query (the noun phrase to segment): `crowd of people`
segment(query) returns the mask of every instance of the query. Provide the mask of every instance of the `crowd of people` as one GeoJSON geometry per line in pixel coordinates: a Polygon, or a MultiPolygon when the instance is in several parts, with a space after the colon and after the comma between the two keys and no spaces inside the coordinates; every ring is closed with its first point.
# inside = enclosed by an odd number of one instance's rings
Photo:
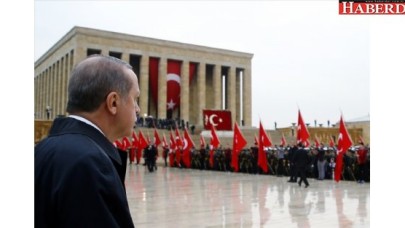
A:
{"type": "Polygon", "coordinates": [[[155,118],[152,116],[145,116],[147,117],[138,116],[136,123],[136,126],[150,128],[164,129],[171,130],[177,128],[181,129],[182,130],[186,129],[190,129],[192,134],[194,133],[195,126],[189,123],[188,121],[184,121],[183,119],[177,119],[179,118],[173,119],[161,119],[155,118]]]}
{"type": "MultiPolygon", "coordinates": [[[[318,147],[301,147],[298,145],[276,146],[265,150],[268,168],[268,172],[264,173],[258,165],[258,147],[255,145],[240,151],[238,158],[238,170],[243,173],[273,175],[280,177],[290,177],[289,182],[297,182],[303,171],[304,177],[313,178],[318,180],[333,179],[336,162],[336,147],[327,147],[322,144],[318,147]],[[304,155],[298,155],[301,150],[304,155]]],[[[170,167],[187,168],[205,170],[211,170],[229,172],[234,172],[235,168],[231,166],[232,152],[231,148],[220,148],[213,150],[213,158],[210,162],[210,148],[208,147],[197,149],[193,147],[189,158],[184,158],[182,150],[172,151],[167,147],[163,148],[162,157],[164,161],[164,165],[170,167]],[[190,166],[188,166],[186,159],[190,160],[190,166]]],[[[370,182],[370,148],[361,144],[351,147],[344,155],[343,160],[344,166],[341,176],[341,180],[354,181],[361,183],[370,182]]],[[[143,157],[146,158],[150,153],[148,148],[143,149],[143,157]]],[[[157,153],[153,153],[156,159],[158,159],[157,153]]]]}

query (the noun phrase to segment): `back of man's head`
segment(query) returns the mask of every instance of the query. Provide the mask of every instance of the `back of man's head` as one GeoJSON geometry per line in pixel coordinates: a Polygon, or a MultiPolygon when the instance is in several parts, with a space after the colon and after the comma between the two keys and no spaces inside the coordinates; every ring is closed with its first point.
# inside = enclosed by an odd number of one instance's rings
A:
{"type": "Polygon", "coordinates": [[[68,102],[66,111],[72,114],[79,112],[91,112],[96,110],[104,101],[110,92],[114,91],[123,96],[127,96],[132,86],[131,79],[125,75],[125,69],[132,69],[132,67],[127,63],[119,59],[109,56],[93,55],[78,63],[72,71],[68,87],[68,102]]]}

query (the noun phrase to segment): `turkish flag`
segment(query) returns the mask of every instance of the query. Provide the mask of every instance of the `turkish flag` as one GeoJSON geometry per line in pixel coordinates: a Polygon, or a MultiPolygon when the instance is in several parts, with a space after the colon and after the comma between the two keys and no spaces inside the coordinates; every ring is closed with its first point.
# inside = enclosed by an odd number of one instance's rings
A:
{"type": "Polygon", "coordinates": [[[177,148],[183,148],[183,141],[180,134],[178,129],[176,125],[175,134],[177,135],[175,136],[177,148]]]}
{"type": "Polygon", "coordinates": [[[303,143],[304,147],[308,147],[309,145],[310,144],[308,139],[309,137],[310,136],[305,123],[299,110],[298,122],[297,133],[297,143],[303,143]]]}
{"type": "Polygon", "coordinates": [[[262,124],[260,121],[259,128],[259,138],[258,165],[263,171],[265,173],[267,173],[268,172],[267,157],[264,150],[265,147],[269,147],[272,145],[271,141],[267,135],[267,134],[264,129],[262,124]]]}
{"type": "Polygon", "coordinates": [[[127,150],[131,145],[131,143],[127,137],[125,136],[122,141],[123,146],[123,150],[127,150]]]}
{"type": "Polygon", "coordinates": [[[281,146],[285,146],[286,144],[286,140],[284,134],[282,134],[281,143],[280,144],[281,146]]]}
{"type": "Polygon", "coordinates": [[[142,150],[141,151],[147,147],[148,143],[145,138],[142,132],[143,131],[139,131],[139,138],[138,136],[139,140],[138,149],[142,150]]]}
{"type": "Polygon", "coordinates": [[[180,98],[181,78],[180,80],[181,72],[181,61],[172,60],[168,60],[167,63],[167,77],[166,75],[167,83],[167,109],[169,110],[173,110],[180,106],[180,98]]]}
{"type": "Polygon", "coordinates": [[[170,131],[170,148],[169,159],[169,163],[170,167],[174,167],[175,153],[177,149],[176,143],[174,137],[172,133],[172,131],[170,131]]]}
{"type": "Polygon", "coordinates": [[[138,139],[134,130],[132,133],[132,147],[137,148],[139,144],[138,139]]]}
{"type": "Polygon", "coordinates": [[[254,145],[258,145],[258,140],[256,135],[255,134],[254,141],[254,145]]]}
{"type": "Polygon", "coordinates": [[[158,133],[156,127],[154,130],[154,142],[156,147],[158,147],[161,143],[161,141],[158,133]]]}
{"type": "Polygon", "coordinates": [[[185,129],[184,134],[184,139],[183,156],[183,161],[186,166],[186,167],[190,168],[191,166],[191,154],[190,150],[194,147],[195,147],[194,143],[191,138],[187,130],[188,129],[185,129]]]}
{"type": "Polygon", "coordinates": [[[114,143],[115,147],[120,149],[123,150],[123,145],[120,140],[115,140],[114,143]]]}
{"type": "Polygon", "coordinates": [[[203,119],[204,125],[204,129],[208,130],[212,128],[210,127],[213,126],[218,130],[232,130],[232,119],[231,112],[227,110],[203,110],[203,115],[204,121],[203,119]]]}
{"type": "Polygon", "coordinates": [[[215,128],[212,124],[211,126],[211,133],[210,150],[210,166],[213,167],[214,165],[214,149],[218,148],[220,144],[219,138],[218,138],[216,133],[215,128]]]}
{"type": "Polygon", "coordinates": [[[234,172],[238,172],[239,168],[239,164],[238,159],[240,151],[241,150],[246,146],[247,142],[239,128],[236,122],[235,121],[234,128],[233,149],[232,158],[232,167],[234,168],[234,172]]]}
{"type": "Polygon", "coordinates": [[[338,182],[340,181],[343,163],[343,156],[346,151],[351,147],[352,143],[352,141],[343,121],[343,117],[341,116],[340,122],[339,133],[337,150],[337,154],[335,172],[335,181],[338,182]]]}
{"type": "Polygon", "coordinates": [[[200,137],[200,144],[201,148],[205,148],[206,143],[204,138],[201,134],[200,137]]]}
{"type": "Polygon", "coordinates": [[[137,149],[138,145],[138,140],[136,135],[134,131],[132,133],[132,145],[130,151],[130,161],[131,163],[134,162],[135,156],[135,150],[137,149]]]}

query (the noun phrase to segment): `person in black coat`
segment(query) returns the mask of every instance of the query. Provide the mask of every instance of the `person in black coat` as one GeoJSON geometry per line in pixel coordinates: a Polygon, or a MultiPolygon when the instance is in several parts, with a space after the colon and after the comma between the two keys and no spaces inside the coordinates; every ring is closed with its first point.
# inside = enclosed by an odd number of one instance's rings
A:
{"type": "Polygon", "coordinates": [[[308,151],[304,149],[303,144],[300,142],[298,145],[298,149],[296,152],[293,160],[297,170],[297,173],[300,178],[300,179],[298,182],[298,183],[300,187],[303,180],[305,184],[305,188],[306,188],[310,185],[309,184],[306,177],[306,173],[308,165],[309,160],[308,151]]]}
{"type": "Polygon", "coordinates": [[[145,156],[145,162],[147,167],[149,171],[149,172],[153,172],[154,168],[155,170],[157,154],[157,149],[153,142],[150,142],[149,146],[145,148],[144,152],[145,156]]]}
{"type": "Polygon", "coordinates": [[[99,228],[126,227],[134,227],[129,208],[125,190],[121,176],[127,161],[123,161],[113,143],[117,139],[131,135],[136,117],[136,113],[140,111],[136,100],[140,93],[137,78],[130,65],[116,58],[97,55],[88,57],[77,65],[73,70],[69,80],[67,110],[69,117],[55,119],[47,137],[35,146],[35,188],[34,201],[35,227],[45,228],[50,227],[95,227],[99,228]]]}
{"type": "Polygon", "coordinates": [[[289,162],[290,168],[290,177],[288,181],[289,182],[297,183],[297,168],[295,163],[294,160],[295,155],[298,149],[297,145],[293,145],[288,151],[288,153],[287,157],[289,162]]]}

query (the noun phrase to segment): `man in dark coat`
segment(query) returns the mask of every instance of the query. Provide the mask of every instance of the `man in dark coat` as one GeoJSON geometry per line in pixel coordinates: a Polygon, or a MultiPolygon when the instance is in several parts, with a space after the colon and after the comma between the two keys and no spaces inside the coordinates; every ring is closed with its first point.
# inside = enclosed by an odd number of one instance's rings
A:
{"type": "Polygon", "coordinates": [[[298,149],[295,153],[294,158],[293,160],[297,170],[297,173],[300,178],[300,179],[298,182],[298,183],[300,187],[303,180],[305,184],[305,188],[306,188],[310,185],[309,184],[306,177],[306,173],[308,165],[309,160],[308,151],[304,149],[303,144],[300,142],[298,145],[298,149]]]}
{"type": "Polygon", "coordinates": [[[294,161],[294,158],[296,153],[298,149],[297,145],[295,144],[288,150],[288,154],[287,157],[289,162],[290,168],[290,179],[287,181],[290,182],[296,183],[297,181],[297,167],[294,161]]]}
{"type": "Polygon", "coordinates": [[[150,142],[149,146],[145,148],[144,152],[145,154],[145,162],[147,167],[149,171],[149,172],[153,172],[154,168],[155,170],[157,154],[157,149],[153,142],[150,142]]]}
{"type": "Polygon", "coordinates": [[[130,65],[116,58],[100,56],[90,56],[75,67],[70,78],[68,89],[68,101],[67,110],[71,116],[64,118],[55,119],[48,136],[35,147],[35,227],[134,227],[123,183],[120,177],[120,168],[127,163],[121,159],[113,143],[116,139],[131,135],[133,126],[136,120],[136,113],[140,111],[136,100],[139,95],[139,88],[137,78],[130,65]]]}

